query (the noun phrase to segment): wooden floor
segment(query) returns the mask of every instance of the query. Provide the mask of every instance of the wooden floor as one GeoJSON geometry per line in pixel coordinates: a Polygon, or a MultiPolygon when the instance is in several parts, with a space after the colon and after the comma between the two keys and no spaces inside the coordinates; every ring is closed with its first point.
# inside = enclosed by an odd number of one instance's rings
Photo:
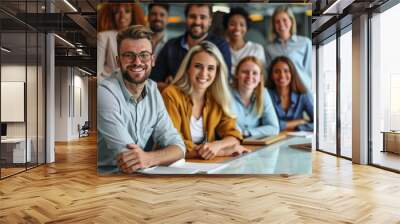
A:
{"type": "Polygon", "coordinates": [[[56,163],[34,169],[0,181],[0,223],[172,223],[374,223],[400,223],[400,175],[368,166],[352,165],[350,161],[341,159],[314,151],[313,174],[309,176],[214,176],[157,177],[98,176],[96,172],[96,140],[92,136],[69,144],[56,144],[56,163]]]}
{"type": "Polygon", "coordinates": [[[396,170],[400,170],[400,154],[398,154],[390,152],[382,152],[378,150],[375,150],[373,156],[373,163],[379,165],[391,168],[396,170]]]}

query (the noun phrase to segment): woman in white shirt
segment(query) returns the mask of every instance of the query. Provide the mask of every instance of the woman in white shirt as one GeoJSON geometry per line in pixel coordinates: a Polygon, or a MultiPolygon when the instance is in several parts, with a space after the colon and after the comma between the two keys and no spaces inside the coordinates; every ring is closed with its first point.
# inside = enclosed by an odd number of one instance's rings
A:
{"type": "Polygon", "coordinates": [[[236,66],[241,59],[247,56],[253,56],[260,60],[265,66],[266,62],[264,48],[260,44],[245,40],[245,35],[246,35],[249,23],[249,16],[247,11],[242,8],[238,7],[231,9],[230,13],[225,15],[223,22],[231,52],[232,67],[230,68],[231,74],[234,74],[236,66]]]}
{"type": "Polygon", "coordinates": [[[138,24],[145,25],[143,9],[138,5],[134,3],[112,3],[110,4],[106,4],[101,7],[99,14],[98,24],[97,51],[97,66],[98,82],[105,78],[109,76],[114,70],[118,68],[116,57],[118,55],[117,42],[116,37],[119,31],[123,30],[131,25],[138,24]]]}

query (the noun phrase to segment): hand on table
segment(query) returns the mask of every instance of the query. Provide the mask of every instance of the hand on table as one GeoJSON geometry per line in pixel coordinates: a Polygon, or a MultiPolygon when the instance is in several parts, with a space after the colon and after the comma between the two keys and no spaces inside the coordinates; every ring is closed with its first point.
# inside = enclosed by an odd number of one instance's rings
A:
{"type": "Polygon", "coordinates": [[[242,154],[245,153],[251,152],[252,151],[244,147],[239,144],[235,144],[231,146],[224,148],[220,147],[218,141],[214,141],[216,142],[207,143],[200,145],[195,146],[193,150],[197,150],[199,155],[204,159],[209,160],[214,158],[217,156],[237,156],[242,154]]]}
{"type": "Polygon", "coordinates": [[[132,144],[127,144],[128,151],[120,153],[117,158],[117,163],[123,173],[132,173],[141,168],[146,168],[150,166],[151,166],[151,157],[148,153],[143,151],[140,147],[140,146],[132,144]]]}
{"type": "Polygon", "coordinates": [[[252,151],[248,149],[239,144],[236,144],[232,146],[224,149],[223,152],[224,150],[224,156],[237,156],[242,154],[245,153],[251,152],[252,151]]]}
{"type": "Polygon", "coordinates": [[[194,148],[202,158],[207,160],[215,158],[218,154],[221,149],[219,146],[218,142],[210,142],[208,143],[207,143],[195,146],[194,148]]]}

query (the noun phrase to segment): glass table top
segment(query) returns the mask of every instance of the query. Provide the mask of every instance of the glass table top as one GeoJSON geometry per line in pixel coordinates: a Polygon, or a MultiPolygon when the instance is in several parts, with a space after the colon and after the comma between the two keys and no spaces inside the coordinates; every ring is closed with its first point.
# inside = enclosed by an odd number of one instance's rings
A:
{"type": "Polygon", "coordinates": [[[311,174],[312,170],[312,158],[311,151],[292,148],[288,145],[312,143],[310,138],[297,137],[293,137],[261,148],[254,152],[237,157],[236,157],[229,161],[224,162],[229,164],[223,168],[210,173],[217,174],[311,174]]]}
{"type": "MultiPolygon", "coordinates": [[[[222,168],[214,170],[208,172],[208,174],[311,174],[312,170],[312,155],[310,150],[303,150],[289,147],[290,145],[311,143],[312,138],[296,137],[289,137],[289,138],[261,148],[253,152],[239,156],[223,162],[224,166],[222,168]]],[[[119,173],[118,168],[114,166],[108,166],[106,167],[98,167],[99,174],[108,174],[119,173]]]]}

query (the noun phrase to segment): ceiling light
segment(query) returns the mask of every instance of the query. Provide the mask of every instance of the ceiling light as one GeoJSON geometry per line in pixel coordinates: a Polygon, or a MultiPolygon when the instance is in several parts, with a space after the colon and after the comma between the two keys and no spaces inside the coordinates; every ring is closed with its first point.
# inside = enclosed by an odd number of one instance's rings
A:
{"type": "Polygon", "coordinates": [[[79,70],[84,73],[90,76],[92,75],[92,74],[85,70],[78,67],[78,71],[79,70]]]}
{"type": "Polygon", "coordinates": [[[326,15],[329,14],[342,14],[344,9],[350,5],[350,4],[354,2],[354,0],[335,0],[329,7],[324,10],[322,14],[326,15]]]}
{"type": "Polygon", "coordinates": [[[251,14],[249,17],[252,22],[259,22],[263,20],[264,19],[263,15],[259,14],[251,14]]]}
{"type": "Polygon", "coordinates": [[[180,23],[182,20],[180,16],[169,16],[168,19],[168,23],[180,23]]]}
{"type": "Polygon", "coordinates": [[[78,12],[78,10],[69,2],[67,1],[69,0],[64,0],[64,1],[73,11],[78,12]]]}
{"type": "Polygon", "coordinates": [[[1,47],[1,49],[0,47],[1,51],[3,51],[7,53],[10,53],[12,51],[4,47],[1,47]]]}
{"type": "Polygon", "coordinates": [[[228,13],[230,12],[230,8],[227,6],[216,5],[212,7],[212,11],[215,12],[219,11],[221,12],[228,13]]]}
{"type": "Polygon", "coordinates": [[[60,36],[56,34],[53,35],[71,47],[75,48],[75,45],[74,45],[65,39],[60,36]]]}

